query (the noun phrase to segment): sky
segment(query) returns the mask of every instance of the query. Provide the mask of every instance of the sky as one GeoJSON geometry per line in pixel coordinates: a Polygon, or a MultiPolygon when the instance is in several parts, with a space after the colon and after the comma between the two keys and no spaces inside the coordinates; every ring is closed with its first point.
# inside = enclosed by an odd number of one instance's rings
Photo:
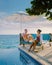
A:
{"type": "Polygon", "coordinates": [[[25,11],[25,9],[31,6],[30,3],[31,0],[0,0],[0,34],[15,34],[19,33],[20,29],[19,25],[20,27],[20,24],[11,23],[7,23],[3,18],[4,18],[11,15],[16,13],[20,11],[25,11]],[[18,27],[18,32],[17,30],[18,27]]]}
{"type": "Polygon", "coordinates": [[[19,11],[25,11],[25,9],[31,6],[30,3],[31,0],[0,0],[0,14],[3,15],[4,14],[5,16],[6,13],[9,14],[15,13],[19,11]]]}
{"type": "MultiPolygon", "coordinates": [[[[24,22],[22,23],[22,30],[21,30],[21,22],[15,20],[16,19],[16,16],[17,16],[18,19],[22,17],[18,15],[19,16],[15,15],[16,13],[21,11],[21,12],[25,12],[25,9],[31,7],[31,4],[30,4],[31,0],[0,0],[0,36],[1,34],[19,34],[20,32],[24,32],[24,29],[27,28],[29,33],[31,32],[31,33],[36,33],[36,31],[39,28],[43,30],[43,33],[49,33],[49,32],[52,32],[52,23],[49,22],[48,20],[45,19],[42,16],[39,16],[39,18],[38,17],[35,17],[34,21],[32,22],[32,19],[31,22],[27,22],[26,23],[24,22]],[[9,18],[9,20],[5,20],[9,18]],[[47,23],[47,20],[49,23],[47,23]],[[36,23],[36,22],[38,22],[36,23]],[[45,22],[43,23],[43,22],[45,22]],[[45,23],[46,22],[46,23],[45,23]],[[42,26],[43,25],[43,26],[42,26]]],[[[24,16],[25,18],[23,20],[26,20],[27,21],[27,18],[24,16]]],[[[30,17],[28,20],[31,19],[30,17]]],[[[22,19],[21,19],[22,20],[22,19]]]]}

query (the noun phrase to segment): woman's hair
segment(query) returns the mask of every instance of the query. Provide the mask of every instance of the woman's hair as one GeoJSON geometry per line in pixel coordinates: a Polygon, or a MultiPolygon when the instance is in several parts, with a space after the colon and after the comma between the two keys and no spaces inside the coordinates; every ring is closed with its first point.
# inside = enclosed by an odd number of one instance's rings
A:
{"type": "Polygon", "coordinates": [[[37,31],[42,32],[39,28],[37,31]]]}

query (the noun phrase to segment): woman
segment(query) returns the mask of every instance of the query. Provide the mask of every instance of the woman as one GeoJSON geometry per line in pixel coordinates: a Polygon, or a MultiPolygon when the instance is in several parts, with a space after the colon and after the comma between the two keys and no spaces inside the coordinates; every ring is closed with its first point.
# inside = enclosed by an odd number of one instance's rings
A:
{"type": "Polygon", "coordinates": [[[36,41],[35,39],[30,47],[29,52],[33,47],[33,52],[37,44],[40,45],[42,44],[39,44],[43,42],[42,41],[41,30],[39,29],[37,30],[37,34],[36,41]]]}

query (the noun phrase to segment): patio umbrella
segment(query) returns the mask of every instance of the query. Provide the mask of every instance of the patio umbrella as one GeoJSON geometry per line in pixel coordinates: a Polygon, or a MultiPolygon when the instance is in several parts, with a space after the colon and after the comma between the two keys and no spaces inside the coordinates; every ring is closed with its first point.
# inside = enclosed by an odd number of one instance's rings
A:
{"type": "Polygon", "coordinates": [[[18,22],[16,23],[20,22],[28,22],[36,20],[36,19],[40,17],[36,16],[30,16],[26,13],[21,11],[20,12],[16,12],[18,13],[12,15],[5,18],[6,21],[13,22],[18,22]],[[21,21],[21,20],[22,20],[23,21],[21,21]]]}
{"type": "Polygon", "coordinates": [[[39,28],[44,31],[41,32],[46,33],[48,33],[52,32],[52,22],[49,21],[44,18],[42,17],[44,16],[30,16],[26,13],[21,11],[17,13],[7,17],[6,19],[5,17],[5,20],[11,23],[11,22],[16,23],[20,23],[20,29],[22,33],[23,31],[26,27],[29,31],[29,32],[33,33],[31,32],[35,33],[35,31],[39,28]]]}

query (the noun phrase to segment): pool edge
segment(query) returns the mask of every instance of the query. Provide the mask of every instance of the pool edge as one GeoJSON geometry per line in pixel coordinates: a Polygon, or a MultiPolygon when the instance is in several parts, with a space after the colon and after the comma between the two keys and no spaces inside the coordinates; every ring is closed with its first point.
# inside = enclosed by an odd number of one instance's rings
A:
{"type": "Polygon", "coordinates": [[[35,60],[36,60],[43,65],[52,65],[48,62],[47,62],[41,58],[39,57],[35,54],[35,55],[30,52],[28,52],[28,51],[24,49],[25,48],[19,45],[18,48],[30,56],[35,60]],[[38,59],[39,59],[39,60],[38,61],[38,59]]]}

